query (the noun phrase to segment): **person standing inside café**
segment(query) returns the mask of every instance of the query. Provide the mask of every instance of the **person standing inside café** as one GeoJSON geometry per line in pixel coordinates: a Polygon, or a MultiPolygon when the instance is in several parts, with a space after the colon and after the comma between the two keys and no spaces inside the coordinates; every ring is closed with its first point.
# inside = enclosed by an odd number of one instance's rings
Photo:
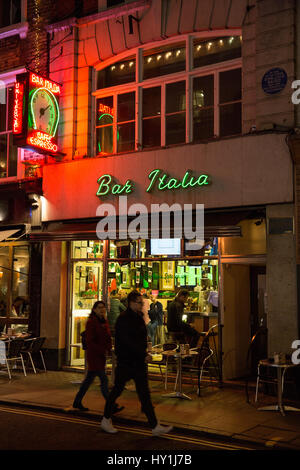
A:
{"type": "Polygon", "coordinates": [[[173,301],[168,305],[167,309],[168,313],[167,322],[167,328],[169,333],[173,336],[175,340],[180,339],[180,335],[184,333],[185,341],[189,342],[191,348],[196,347],[199,339],[200,335],[196,330],[182,320],[182,316],[184,312],[184,306],[188,299],[189,295],[189,291],[186,289],[181,289],[178,293],[173,301]]]}
{"type": "Polygon", "coordinates": [[[110,299],[110,306],[108,314],[108,319],[109,327],[113,336],[114,336],[115,324],[117,319],[119,315],[123,310],[124,312],[126,308],[124,305],[120,300],[117,295],[117,291],[115,290],[111,292],[110,299]]]}
{"type": "Polygon", "coordinates": [[[153,344],[165,343],[164,324],[164,318],[163,307],[162,303],[157,300],[157,296],[155,295],[151,295],[150,297],[151,301],[152,301],[150,305],[149,316],[152,324],[154,328],[154,339],[153,344]]]}
{"type": "MultiPolygon", "coordinates": [[[[106,354],[111,351],[112,344],[111,341],[111,336],[107,320],[107,316],[105,303],[102,301],[97,301],[94,304],[86,325],[87,367],[87,373],[74,400],[73,407],[82,411],[88,411],[88,408],[84,407],[82,403],[82,400],[97,375],[100,381],[100,388],[103,396],[106,400],[109,394],[108,385],[108,379],[105,372],[106,354]]],[[[114,404],[113,413],[120,411],[124,408],[114,404]]]]}
{"type": "Polygon", "coordinates": [[[132,291],[128,296],[128,307],[125,312],[122,312],[118,318],[115,327],[115,351],[117,359],[117,365],[115,373],[115,384],[107,399],[104,411],[104,415],[100,425],[102,430],[109,433],[116,433],[117,429],[112,425],[111,418],[113,411],[115,400],[120,396],[124,389],[127,382],[132,379],[134,380],[138,397],[141,403],[143,412],[145,413],[152,431],[152,435],[159,436],[171,432],[172,426],[162,426],[158,423],[152,403],[148,384],[147,349],[147,331],[142,312],[143,298],[141,294],[137,291],[132,291]]]}

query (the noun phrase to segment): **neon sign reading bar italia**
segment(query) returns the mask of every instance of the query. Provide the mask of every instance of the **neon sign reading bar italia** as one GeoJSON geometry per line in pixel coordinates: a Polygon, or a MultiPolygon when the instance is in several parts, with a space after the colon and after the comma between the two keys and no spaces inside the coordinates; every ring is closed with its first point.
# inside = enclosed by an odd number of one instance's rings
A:
{"type": "MultiPolygon", "coordinates": [[[[156,188],[160,191],[169,190],[187,189],[195,187],[202,187],[210,184],[209,175],[202,174],[197,177],[193,176],[190,170],[186,171],[182,179],[178,179],[173,177],[169,177],[168,174],[159,169],[155,169],[148,174],[150,182],[145,192],[149,192],[156,188]]],[[[111,194],[115,195],[128,194],[132,193],[134,189],[134,183],[128,179],[124,185],[114,183],[111,175],[105,174],[100,177],[96,182],[99,184],[96,196],[105,196],[111,194]]]]}
{"type": "Polygon", "coordinates": [[[30,83],[38,87],[42,87],[50,91],[55,94],[60,94],[60,86],[57,84],[49,80],[39,76],[33,73],[30,73],[30,83]]]}

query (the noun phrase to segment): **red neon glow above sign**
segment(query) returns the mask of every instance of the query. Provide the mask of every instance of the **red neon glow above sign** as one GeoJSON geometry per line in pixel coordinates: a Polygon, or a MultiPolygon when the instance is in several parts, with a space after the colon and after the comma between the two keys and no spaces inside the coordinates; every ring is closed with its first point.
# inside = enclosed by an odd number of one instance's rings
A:
{"type": "Polygon", "coordinates": [[[30,84],[34,84],[34,86],[38,87],[42,87],[47,89],[51,91],[52,93],[56,94],[60,94],[61,91],[60,86],[48,79],[46,79],[37,75],[33,73],[30,73],[30,84]]]}
{"type": "Polygon", "coordinates": [[[14,98],[13,119],[13,132],[14,134],[18,134],[22,133],[23,116],[22,114],[23,104],[24,88],[24,84],[19,82],[16,82],[14,90],[14,98]]]}
{"type": "Polygon", "coordinates": [[[52,141],[52,136],[49,135],[41,131],[33,131],[27,138],[27,143],[34,146],[48,151],[52,153],[56,153],[58,150],[58,146],[53,142],[52,141]]]}

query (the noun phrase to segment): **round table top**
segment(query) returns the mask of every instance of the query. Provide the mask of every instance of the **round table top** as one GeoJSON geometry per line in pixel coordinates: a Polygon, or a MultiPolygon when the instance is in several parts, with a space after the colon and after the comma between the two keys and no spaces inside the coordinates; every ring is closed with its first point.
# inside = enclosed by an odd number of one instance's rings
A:
{"type": "Polygon", "coordinates": [[[0,336],[0,340],[5,341],[5,340],[14,339],[26,339],[30,337],[30,335],[28,334],[24,334],[20,333],[18,334],[13,335],[1,334],[0,336]]]}
{"type": "Polygon", "coordinates": [[[289,361],[289,362],[280,363],[276,363],[268,359],[264,359],[259,361],[259,364],[262,365],[273,367],[284,368],[289,368],[297,366],[299,366],[300,364],[295,364],[289,361]]]}
{"type": "Polygon", "coordinates": [[[192,350],[190,350],[188,354],[186,352],[182,353],[179,352],[181,351],[173,350],[165,350],[167,351],[163,351],[162,354],[168,356],[180,357],[184,358],[186,357],[190,357],[193,355],[197,355],[198,353],[198,351],[192,350]]]}

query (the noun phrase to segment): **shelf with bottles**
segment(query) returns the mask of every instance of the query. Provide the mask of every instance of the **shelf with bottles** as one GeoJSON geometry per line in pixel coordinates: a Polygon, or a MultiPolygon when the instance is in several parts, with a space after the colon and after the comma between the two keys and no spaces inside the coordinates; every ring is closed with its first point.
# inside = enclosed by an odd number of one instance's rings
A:
{"type": "Polygon", "coordinates": [[[71,241],[71,255],[73,259],[86,259],[103,258],[103,241],[83,240],[81,241],[71,241]]]}
{"type": "Polygon", "coordinates": [[[74,311],[91,310],[95,301],[96,301],[101,297],[101,293],[102,265],[87,261],[76,261],[73,266],[73,279],[72,306],[74,311]]]}

